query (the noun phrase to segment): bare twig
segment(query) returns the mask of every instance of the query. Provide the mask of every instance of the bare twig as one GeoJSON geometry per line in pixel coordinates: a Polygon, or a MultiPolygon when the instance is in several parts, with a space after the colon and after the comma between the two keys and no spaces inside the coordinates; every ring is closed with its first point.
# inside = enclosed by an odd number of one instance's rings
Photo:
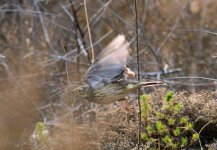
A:
{"type": "MultiPolygon", "coordinates": [[[[82,43],[82,47],[86,50],[89,63],[91,63],[91,59],[89,54],[86,48],[86,43],[84,39],[85,33],[84,35],[84,31],[82,31],[82,30],[79,23],[76,11],[73,5],[71,5],[71,8],[74,19],[74,26],[76,30],[77,28],[76,32],[76,34],[78,29],[78,32],[81,37],[82,43]]],[[[79,43],[80,40],[76,40],[79,45],[80,41],[79,43]]],[[[69,1],[72,3],[72,0],[69,1]]]]}
{"type": "MultiPolygon", "coordinates": [[[[140,73],[139,58],[139,45],[138,41],[139,41],[138,24],[138,20],[137,7],[137,0],[135,0],[134,4],[135,8],[134,7],[135,11],[135,15],[136,31],[136,45],[137,61],[137,80],[140,81],[140,73]]],[[[141,139],[140,141],[141,135],[141,110],[140,95],[140,90],[139,88],[137,92],[138,94],[138,104],[139,110],[139,114],[138,118],[139,116],[138,127],[139,125],[138,130],[138,143],[137,148],[138,150],[140,149],[141,139]]]]}
{"type": "MultiPolygon", "coordinates": [[[[69,62],[73,63],[77,62],[74,60],[79,57],[83,52],[81,52],[78,54],[76,54],[77,48],[74,49],[62,56],[57,55],[53,55],[52,58],[45,61],[41,62],[41,65],[45,67],[53,64],[58,61],[63,60],[65,61],[66,60],[69,62]],[[69,57],[72,56],[73,56],[73,59],[69,57]]],[[[112,33],[114,31],[111,31],[109,32],[104,35],[98,40],[94,43],[93,42],[93,46],[96,46],[97,45],[112,33]]],[[[91,47],[90,46],[85,49],[88,50],[91,48],[91,47]]]]}
{"type": "MultiPolygon", "coordinates": [[[[68,63],[67,58],[65,61],[66,73],[68,84],[70,84],[69,76],[68,67],[68,63]]],[[[66,53],[65,48],[62,42],[61,43],[62,47],[64,51],[64,55],[66,56],[66,53]]]]}
{"type": "MultiPolygon", "coordinates": [[[[193,131],[199,135],[200,135],[200,134],[205,127],[209,125],[209,124],[213,122],[213,120],[212,120],[207,123],[201,128],[199,132],[198,132],[193,129],[193,131]]],[[[200,138],[198,139],[200,146],[201,150],[203,150],[203,148],[200,138]]]]}
{"type": "Polygon", "coordinates": [[[91,47],[91,54],[92,58],[91,59],[91,63],[95,62],[94,61],[94,51],[92,43],[92,39],[90,30],[88,16],[87,11],[87,7],[86,0],[84,0],[84,5],[85,15],[87,23],[87,26],[89,38],[91,47]]]}
{"type": "MultiPolygon", "coordinates": [[[[179,32],[177,31],[186,32],[201,32],[213,35],[217,35],[217,32],[215,32],[210,30],[204,29],[179,29],[181,28],[174,30],[174,32],[179,32]]],[[[170,29],[168,30],[172,30],[174,29],[170,29]]]]}
{"type": "MultiPolygon", "coordinates": [[[[78,45],[78,48],[80,48],[84,54],[86,57],[87,55],[86,51],[83,45],[79,36],[77,36],[77,31],[75,26],[75,32],[74,33],[75,39],[78,45]]],[[[61,6],[66,14],[67,14],[70,19],[73,23],[75,23],[75,19],[74,18],[66,8],[66,6],[65,8],[62,4],[61,6]]]]}
{"type": "Polygon", "coordinates": [[[214,121],[212,120],[207,123],[200,129],[199,134],[201,133],[203,129],[211,123],[214,121]]]}
{"type": "MultiPolygon", "coordinates": [[[[55,49],[51,43],[52,43],[50,39],[49,33],[48,32],[45,26],[45,23],[43,22],[44,18],[43,19],[44,14],[42,13],[38,13],[40,14],[37,14],[40,20],[42,27],[42,28],[44,35],[46,41],[50,48],[54,50],[55,49]]],[[[36,8],[37,12],[41,12],[37,1],[34,2],[34,7],[36,8]]]]}
{"type": "Polygon", "coordinates": [[[171,84],[190,86],[190,85],[193,86],[191,85],[198,86],[206,86],[210,85],[215,86],[215,82],[217,82],[217,79],[213,78],[200,77],[194,76],[185,76],[181,77],[174,77],[161,79],[166,83],[171,84]],[[192,79],[197,79],[201,81],[202,80],[204,80],[204,83],[194,83],[190,82],[189,84],[189,81],[184,82],[182,81],[173,81],[178,79],[189,79],[187,80],[192,79]],[[208,81],[211,81],[211,83],[208,83],[208,81]]]}

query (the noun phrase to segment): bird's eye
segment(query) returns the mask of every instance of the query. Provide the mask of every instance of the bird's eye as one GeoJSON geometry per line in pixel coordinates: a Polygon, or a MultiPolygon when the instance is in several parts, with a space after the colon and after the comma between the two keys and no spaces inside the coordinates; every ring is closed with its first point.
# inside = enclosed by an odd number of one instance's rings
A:
{"type": "Polygon", "coordinates": [[[80,89],[79,87],[77,90],[78,93],[81,93],[82,91],[81,87],[80,89]]]}

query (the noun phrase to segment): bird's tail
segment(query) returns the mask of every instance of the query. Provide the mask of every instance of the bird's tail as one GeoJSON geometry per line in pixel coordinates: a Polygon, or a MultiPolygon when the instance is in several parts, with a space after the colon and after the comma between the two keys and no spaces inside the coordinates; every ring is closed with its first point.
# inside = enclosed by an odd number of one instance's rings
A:
{"type": "Polygon", "coordinates": [[[129,83],[127,88],[130,90],[131,89],[136,89],[142,87],[147,87],[159,85],[166,85],[166,83],[162,81],[131,81],[130,84],[129,83]]]}
{"type": "Polygon", "coordinates": [[[166,83],[162,81],[143,81],[141,82],[140,83],[139,81],[138,86],[144,87],[158,85],[166,85],[166,83]]]}

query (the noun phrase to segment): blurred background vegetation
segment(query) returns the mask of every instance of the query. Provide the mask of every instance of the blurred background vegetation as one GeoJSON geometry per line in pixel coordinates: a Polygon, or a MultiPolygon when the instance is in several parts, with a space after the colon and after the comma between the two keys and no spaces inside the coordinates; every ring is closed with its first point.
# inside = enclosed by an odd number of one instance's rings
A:
{"type": "MultiPolygon", "coordinates": [[[[100,149],[100,139],[101,135],[98,131],[99,124],[95,125],[90,117],[97,118],[102,115],[109,117],[105,112],[96,113],[102,109],[107,110],[113,108],[113,105],[105,106],[99,106],[93,105],[74,96],[70,91],[82,80],[82,76],[91,64],[91,53],[83,0],[2,0],[0,3],[0,149],[8,150],[17,149],[33,149],[33,144],[29,142],[29,138],[34,130],[35,126],[38,121],[45,121],[48,125],[55,126],[53,136],[53,143],[62,143],[60,144],[53,144],[53,149],[100,149]],[[83,116],[82,114],[91,108],[94,112],[93,115],[83,116]],[[85,136],[80,136],[83,132],[85,132],[85,136]],[[83,129],[78,123],[82,123],[83,129]],[[74,101],[79,101],[75,105],[74,101]],[[79,118],[81,116],[85,117],[82,119],[79,118]],[[91,130],[89,127],[91,122],[91,130]]],[[[169,87],[172,90],[189,90],[193,93],[203,90],[216,91],[217,65],[217,4],[215,0],[142,0],[137,4],[139,36],[139,52],[141,73],[142,79],[150,78],[155,79],[163,78],[171,83],[169,87]],[[181,76],[193,76],[204,78],[173,78],[181,76]]],[[[131,48],[133,49],[132,58],[129,66],[135,71],[137,70],[135,40],[135,9],[133,0],[87,0],[86,6],[87,10],[95,56],[118,34],[123,33],[131,43],[131,48]]]]}

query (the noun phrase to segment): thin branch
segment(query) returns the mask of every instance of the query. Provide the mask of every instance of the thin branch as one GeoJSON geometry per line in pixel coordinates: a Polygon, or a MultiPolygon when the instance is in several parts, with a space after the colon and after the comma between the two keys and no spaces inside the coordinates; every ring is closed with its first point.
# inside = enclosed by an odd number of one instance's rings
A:
{"type": "MultiPolygon", "coordinates": [[[[77,44],[78,42],[79,49],[80,47],[85,56],[87,56],[87,53],[83,45],[82,44],[81,40],[80,39],[77,35],[75,31],[74,33],[76,37],[75,37],[77,44]]],[[[74,18],[66,8],[66,6],[65,8],[62,4],[61,6],[70,19],[74,24],[75,20],[74,18]]]]}
{"type": "Polygon", "coordinates": [[[94,59],[94,51],[92,43],[92,39],[90,30],[88,16],[87,11],[87,7],[86,0],[84,0],[84,3],[85,15],[87,23],[87,26],[89,38],[91,47],[91,56],[92,54],[91,62],[93,65],[94,59]]]}
{"type": "MultiPolygon", "coordinates": [[[[68,84],[70,84],[69,76],[68,67],[68,63],[67,58],[65,61],[66,73],[68,84]]],[[[65,48],[62,42],[61,43],[64,53],[65,56],[66,54],[65,48]]]]}
{"type": "MultiPolygon", "coordinates": [[[[51,43],[52,43],[50,39],[49,33],[48,32],[45,26],[47,25],[43,22],[44,20],[44,14],[42,13],[39,14],[37,14],[39,18],[40,22],[42,26],[42,29],[44,34],[45,40],[51,49],[55,50],[55,49],[51,43]]],[[[34,6],[37,11],[40,12],[40,10],[39,6],[37,2],[34,2],[34,6]]]]}
{"type": "Polygon", "coordinates": [[[177,77],[165,78],[163,78],[168,80],[177,79],[200,79],[213,81],[217,81],[217,79],[213,78],[204,77],[192,76],[181,76],[183,77],[177,77]]]}
{"type": "Polygon", "coordinates": [[[203,129],[211,123],[214,121],[212,120],[207,123],[200,129],[199,134],[201,133],[203,129]]]}
{"type": "MultiPolygon", "coordinates": [[[[193,131],[199,135],[200,137],[200,134],[205,127],[209,125],[209,124],[213,122],[213,120],[210,121],[203,126],[200,130],[199,132],[198,132],[193,129],[193,131]]],[[[201,150],[203,150],[203,148],[200,138],[198,139],[200,146],[201,150]]]]}
{"type": "MultiPolygon", "coordinates": [[[[137,80],[140,81],[140,70],[139,61],[140,63],[139,58],[139,45],[138,40],[139,42],[138,24],[138,20],[137,5],[137,0],[135,0],[134,5],[135,9],[134,7],[135,11],[135,15],[136,31],[136,45],[137,61],[137,80]]],[[[141,136],[141,110],[140,95],[140,90],[139,88],[137,92],[138,96],[138,103],[139,111],[138,118],[139,116],[138,127],[138,142],[137,149],[139,150],[140,148],[141,142],[141,138],[140,140],[141,136]]]]}
{"type": "MultiPolygon", "coordinates": [[[[82,44],[87,53],[87,55],[89,63],[91,63],[91,59],[89,54],[86,48],[86,43],[84,39],[85,34],[84,33],[81,28],[79,23],[76,11],[73,5],[71,5],[72,15],[73,13],[74,18],[75,22],[74,20],[74,25],[77,30],[78,28],[78,31],[80,35],[82,40],[82,44]]],[[[72,0],[69,1],[72,3],[72,0]]]]}

